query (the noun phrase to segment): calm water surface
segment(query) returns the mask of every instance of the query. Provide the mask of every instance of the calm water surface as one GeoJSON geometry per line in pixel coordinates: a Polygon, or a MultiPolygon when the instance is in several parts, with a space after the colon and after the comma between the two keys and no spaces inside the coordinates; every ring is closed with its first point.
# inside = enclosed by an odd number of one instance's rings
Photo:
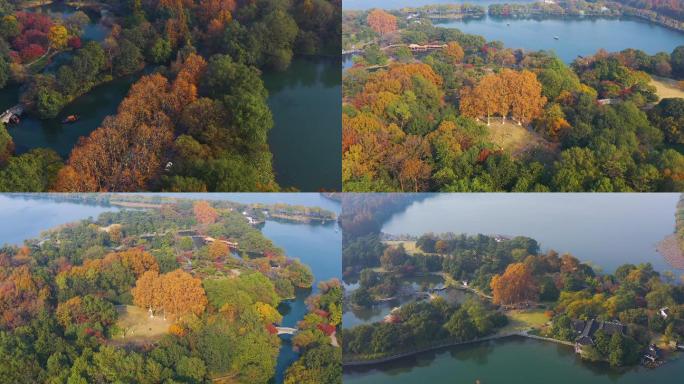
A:
{"type": "MultiPolygon", "coordinates": [[[[591,17],[528,19],[501,18],[486,16],[484,18],[461,21],[449,20],[434,23],[438,26],[458,29],[466,33],[483,36],[489,41],[502,41],[507,48],[521,48],[527,51],[548,50],[554,51],[565,62],[571,62],[579,56],[593,55],[597,50],[602,49],[613,52],[629,48],[639,49],[651,54],[662,52],[670,53],[675,47],[684,44],[684,33],[636,18],[599,18],[591,17]]],[[[398,9],[403,7],[436,4],[455,4],[470,3],[487,7],[492,4],[501,4],[507,1],[495,0],[471,1],[449,0],[345,0],[342,7],[347,10],[372,9],[370,8],[398,9]]],[[[535,1],[516,0],[507,3],[530,3],[535,1]]],[[[351,60],[345,60],[344,69],[351,65],[351,60]]]]}
{"type": "MultiPolygon", "coordinates": [[[[284,249],[289,257],[298,258],[312,269],[315,279],[313,290],[297,290],[296,299],[283,302],[278,308],[283,316],[282,326],[291,327],[296,327],[298,321],[302,320],[308,310],[305,301],[309,295],[316,292],[318,282],[335,278],[341,279],[341,233],[335,230],[333,224],[325,225],[305,225],[267,221],[262,231],[266,237],[270,239],[278,246],[284,249]]],[[[284,336],[277,362],[275,381],[278,383],[283,382],[285,371],[298,357],[298,353],[293,350],[290,340],[292,336],[284,336]]]]}
{"type": "Polygon", "coordinates": [[[680,194],[650,194],[646,193],[592,194],[579,193],[565,194],[479,194],[468,194],[436,194],[431,198],[413,204],[403,212],[392,217],[383,227],[384,232],[392,234],[407,234],[418,235],[430,232],[440,233],[447,232],[475,234],[501,234],[511,236],[527,236],[538,240],[543,250],[554,249],[560,253],[569,252],[584,261],[590,262],[609,273],[621,264],[649,262],[659,271],[671,269],[664,259],[655,249],[656,244],[674,231],[676,207],[680,194]]]}
{"type": "Polygon", "coordinates": [[[5,194],[0,194],[0,246],[4,244],[21,245],[24,240],[38,237],[41,232],[59,225],[89,218],[96,218],[100,213],[117,210],[117,208],[66,202],[60,202],[43,199],[28,199],[21,197],[15,197],[5,194]]]}
{"type": "Polygon", "coordinates": [[[651,54],[662,52],[670,53],[675,47],[684,44],[684,33],[638,19],[627,18],[617,19],[594,18],[505,19],[493,17],[461,21],[451,21],[434,24],[443,27],[456,28],[466,33],[484,36],[489,41],[502,41],[507,48],[521,48],[528,51],[547,50],[553,51],[565,62],[571,62],[579,56],[590,56],[600,49],[604,49],[610,52],[620,51],[627,48],[639,49],[651,54]]]}
{"type": "Polygon", "coordinates": [[[341,190],[341,86],[340,59],[318,58],[296,58],[285,72],[268,72],[263,75],[264,81],[269,93],[269,106],[272,111],[275,125],[269,134],[268,142],[273,155],[273,162],[277,182],[283,187],[294,187],[301,191],[341,190]]]}
{"type": "Polygon", "coordinates": [[[400,9],[406,7],[419,7],[427,5],[440,4],[470,4],[482,6],[486,8],[491,4],[506,3],[531,3],[536,1],[534,0],[510,0],[506,1],[496,0],[343,0],[343,10],[366,10],[374,8],[389,9],[400,9]]]}
{"type": "Polygon", "coordinates": [[[344,383],[361,384],[404,384],[415,383],[448,384],[472,384],[478,380],[482,384],[542,384],[546,383],[563,384],[628,384],[677,383],[684,374],[684,359],[680,353],[676,361],[670,362],[655,370],[639,367],[624,371],[615,370],[601,364],[591,364],[580,361],[575,355],[571,347],[527,339],[512,338],[509,339],[466,346],[449,348],[435,352],[430,352],[384,364],[373,368],[355,369],[345,369],[344,383]]]}

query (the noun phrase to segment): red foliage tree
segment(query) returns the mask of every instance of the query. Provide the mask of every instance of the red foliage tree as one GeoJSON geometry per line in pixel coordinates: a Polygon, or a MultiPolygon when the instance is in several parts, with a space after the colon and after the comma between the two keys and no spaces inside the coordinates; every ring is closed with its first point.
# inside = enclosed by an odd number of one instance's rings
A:
{"type": "Polygon", "coordinates": [[[28,62],[33,60],[41,56],[45,53],[45,49],[41,46],[36,44],[31,44],[25,48],[20,51],[20,56],[23,62],[28,62]]]}
{"type": "Polygon", "coordinates": [[[67,44],[70,48],[77,49],[81,48],[82,47],[82,43],[81,39],[77,36],[73,36],[68,40],[67,44]]]}

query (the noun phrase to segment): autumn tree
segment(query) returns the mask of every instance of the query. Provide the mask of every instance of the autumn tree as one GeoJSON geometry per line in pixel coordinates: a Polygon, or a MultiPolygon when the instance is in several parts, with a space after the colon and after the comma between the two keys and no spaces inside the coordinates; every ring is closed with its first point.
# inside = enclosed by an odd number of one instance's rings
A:
{"type": "Polygon", "coordinates": [[[500,74],[490,74],[483,77],[475,87],[466,87],[461,90],[460,99],[460,110],[463,115],[476,118],[485,117],[489,126],[491,115],[500,115],[503,121],[510,114],[513,119],[517,120],[519,124],[528,124],[542,114],[546,99],[542,94],[542,87],[534,73],[526,70],[521,72],[505,69],[500,74]]]}
{"type": "Polygon", "coordinates": [[[475,118],[486,117],[487,125],[490,125],[490,117],[496,113],[507,112],[506,108],[508,104],[501,101],[503,93],[501,85],[501,78],[497,75],[491,74],[482,78],[478,84],[474,87],[464,87],[460,93],[460,110],[463,115],[475,118]]]}
{"type": "Polygon", "coordinates": [[[82,138],[72,151],[67,164],[60,172],[56,184],[52,187],[56,191],[127,191],[148,190],[150,184],[159,178],[166,166],[167,156],[173,141],[175,124],[183,109],[197,98],[196,83],[203,72],[206,62],[197,55],[191,55],[185,60],[173,84],[160,74],[145,76],[132,86],[127,97],[122,101],[115,116],[106,118],[101,127],[92,132],[87,138],[82,138]]]}
{"type": "Polygon", "coordinates": [[[370,27],[378,34],[383,35],[397,30],[397,20],[395,16],[380,9],[373,9],[369,14],[367,18],[367,22],[370,27]]]}
{"type": "Polygon", "coordinates": [[[226,256],[230,252],[229,246],[225,243],[221,241],[215,241],[209,245],[209,255],[212,259],[216,260],[226,256]]]}
{"type": "Polygon", "coordinates": [[[48,36],[50,43],[50,47],[54,49],[61,49],[67,46],[68,38],[68,32],[65,26],[61,25],[53,25],[49,31],[48,36]]]}
{"type": "Polygon", "coordinates": [[[204,201],[198,201],[194,203],[193,208],[196,220],[200,224],[211,224],[215,223],[218,217],[218,213],[208,202],[204,201]]]}
{"type": "MultiPolygon", "coordinates": [[[[512,81],[512,86],[507,89],[511,92],[511,113],[513,118],[518,120],[519,124],[527,124],[537,117],[541,115],[543,107],[546,103],[546,98],[542,96],[542,87],[534,73],[523,69],[518,75],[517,80],[512,81]]],[[[510,70],[503,70],[505,72],[510,70]]]]}
{"type": "Polygon", "coordinates": [[[0,281],[0,318],[0,330],[7,329],[12,329],[26,324],[36,317],[39,311],[46,307],[47,301],[50,297],[50,286],[41,278],[33,275],[27,264],[13,269],[5,279],[0,281]]]}
{"type": "Polygon", "coordinates": [[[464,57],[464,52],[461,46],[456,42],[449,42],[444,49],[444,53],[451,61],[454,64],[460,63],[464,57]]]}
{"type": "Polygon", "coordinates": [[[207,300],[201,280],[179,269],[159,276],[156,271],[149,271],[143,274],[138,280],[135,287],[131,291],[135,305],[151,310],[153,314],[163,310],[163,315],[181,316],[189,314],[199,315],[203,312],[207,304],[207,300]]]}
{"type": "Polygon", "coordinates": [[[490,285],[492,289],[494,303],[500,305],[508,305],[532,301],[538,299],[539,289],[532,274],[532,270],[527,264],[521,263],[513,263],[508,266],[503,274],[493,276],[490,285]]]}

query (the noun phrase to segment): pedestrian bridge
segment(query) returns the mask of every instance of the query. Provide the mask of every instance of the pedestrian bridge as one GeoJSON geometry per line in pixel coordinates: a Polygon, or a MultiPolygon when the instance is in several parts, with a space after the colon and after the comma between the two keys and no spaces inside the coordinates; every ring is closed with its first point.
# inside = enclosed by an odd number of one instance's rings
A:
{"type": "Polygon", "coordinates": [[[299,330],[295,328],[287,327],[276,327],[277,333],[279,335],[284,334],[288,334],[293,335],[297,333],[298,333],[299,330]]]}

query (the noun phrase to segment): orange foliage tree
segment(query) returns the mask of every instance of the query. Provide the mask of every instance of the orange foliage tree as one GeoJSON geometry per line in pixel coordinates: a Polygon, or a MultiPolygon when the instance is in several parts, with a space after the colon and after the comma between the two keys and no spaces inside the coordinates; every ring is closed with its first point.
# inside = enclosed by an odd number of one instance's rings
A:
{"type": "Polygon", "coordinates": [[[201,280],[179,269],[162,275],[155,271],[149,271],[143,274],[138,280],[135,287],[131,290],[133,297],[134,304],[140,307],[149,309],[155,314],[162,310],[164,315],[169,315],[178,317],[188,314],[198,315],[203,312],[208,302],[202,285],[201,280]]]}
{"type": "Polygon", "coordinates": [[[39,311],[45,307],[50,296],[50,289],[48,285],[45,281],[38,277],[33,276],[30,269],[27,264],[13,269],[4,279],[0,280],[0,330],[7,329],[11,329],[26,324],[36,317],[39,311]]]}
{"type": "Polygon", "coordinates": [[[82,138],[72,151],[66,166],[62,168],[52,189],[56,191],[135,191],[149,189],[148,185],[160,176],[165,166],[166,156],[173,142],[175,124],[185,107],[197,99],[197,82],[207,64],[199,55],[189,55],[174,82],[170,84],[166,78],[159,74],[145,76],[132,86],[127,97],[122,101],[115,116],[106,118],[101,127],[92,132],[87,138],[82,138]]]}
{"type": "Polygon", "coordinates": [[[460,110],[463,115],[475,118],[485,117],[489,126],[491,115],[498,115],[504,119],[509,115],[521,124],[527,124],[541,115],[547,100],[542,94],[542,88],[534,73],[526,70],[521,72],[505,69],[498,74],[492,74],[484,76],[475,87],[464,87],[460,94],[460,110]]]}
{"type": "Polygon", "coordinates": [[[449,42],[445,48],[444,53],[454,64],[459,63],[463,60],[464,56],[464,52],[461,46],[456,42],[449,42]]]}
{"type": "Polygon", "coordinates": [[[528,301],[533,301],[537,299],[539,294],[539,290],[532,274],[532,269],[527,265],[523,263],[513,263],[508,266],[503,275],[495,275],[492,279],[490,285],[493,292],[493,303],[501,305],[507,305],[520,303],[528,301]]]}
{"type": "Polygon", "coordinates": [[[193,204],[193,209],[195,216],[197,222],[201,224],[211,224],[215,223],[218,217],[218,213],[208,202],[204,201],[198,201],[193,204]]]}
{"type": "Polygon", "coordinates": [[[383,35],[397,30],[397,21],[395,16],[384,11],[379,9],[375,9],[370,12],[367,18],[367,22],[370,27],[376,32],[381,35],[383,35]]]}

